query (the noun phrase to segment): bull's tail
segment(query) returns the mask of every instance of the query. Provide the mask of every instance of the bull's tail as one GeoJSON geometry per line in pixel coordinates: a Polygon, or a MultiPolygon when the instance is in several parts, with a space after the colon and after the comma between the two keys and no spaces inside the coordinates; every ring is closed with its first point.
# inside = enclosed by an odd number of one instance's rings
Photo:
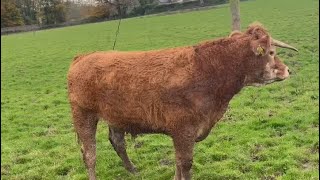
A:
{"type": "Polygon", "coordinates": [[[72,61],[74,65],[76,62],[77,62],[83,57],[96,52],[97,51],[92,52],[83,54],[79,54],[74,57],[72,61]]]}

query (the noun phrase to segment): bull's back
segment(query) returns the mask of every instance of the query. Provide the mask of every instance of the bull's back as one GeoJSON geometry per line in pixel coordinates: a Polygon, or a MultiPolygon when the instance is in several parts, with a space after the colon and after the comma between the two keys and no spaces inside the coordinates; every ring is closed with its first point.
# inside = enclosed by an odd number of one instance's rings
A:
{"type": "Polygon", "coordinates": [[[145,64],[139,61],[146,61],[147,52],[95,52],[92,53],[75,57],[70,67],[68,74],[68,90],[70,102],[75,103],[83,108],[92,109],[97,109],[101,102],[101,98],[104,99],[108,98],[111,101],[119,101],[120,91],[114,91],[117,89],[132,89],[132,86],[128,87],[128,81],[130,81],[133,85],[138,83],[133,81],[141,78],[141,76],[132,69],[143,68],[140,64],[145,64]],[[114,94],[118,94],[118,99],[112,99],[114,94]],[[113,95],[109,94],[112,90],[113,95]],[[139,75],[140,77],[134,77],[139,75]]]}

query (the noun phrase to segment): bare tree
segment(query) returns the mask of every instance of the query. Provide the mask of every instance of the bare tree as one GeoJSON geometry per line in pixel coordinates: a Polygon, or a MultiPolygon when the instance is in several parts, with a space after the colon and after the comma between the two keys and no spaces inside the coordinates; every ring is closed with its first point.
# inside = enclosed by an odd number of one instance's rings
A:
{"type": "Polygon", "coordinates": [[[230,0],[230,7],[232,18],[232,31],[237,30],[241,31],[240,20],[240,11],[239,0],[230,0]]]}
{"type": "Polygon", "coordinates": [[[203,6],[204,4],[204,0],[199,0],[200,4],[200,6],[203,6]]]}
{"type": "Polygon", "coordinates": [[[127,15],[128,8],[133,5],[133,1],[131,0],[96,0],[97,3],[100,3],[105,4],[109,6],[111,5],[112,6],[116,8],[117,14],[118,16],[123,17],[126,15],[127,15]]]}

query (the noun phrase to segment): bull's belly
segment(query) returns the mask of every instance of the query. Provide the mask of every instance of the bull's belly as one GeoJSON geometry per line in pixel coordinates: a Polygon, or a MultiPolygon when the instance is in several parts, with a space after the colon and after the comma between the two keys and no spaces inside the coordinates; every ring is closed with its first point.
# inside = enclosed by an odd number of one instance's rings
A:
{"type": "Polygon", "coordinates": [[[142,134],[148,134],[157,133],[168,134],[167,129],[169,129],[158,120],[157,118],[158,122],[156,122],[153,120],[147,120],[142,118],[123,116],[118,116],[116,117],[106,112],[102,113],[99,113],[99,116],[110,126],[115,127],[133,135],[142,134]]]}
{"type": "Polygon", "coordinates": [[[151,134],[155,133],[168,134],[167,131],[160,128],[151,128],[146,126],[142,126],[139,124],[128,124],[128,126],[126,126],[123,128],[125,132],[132,134],[134,136],[140,134],[151,134]]]}
{"type": "MultiPolygon", "coordinates": [[[[123,103],[121,105],[117,104],[117,106],[107,105],[101,106],[99,115],[106,121],[109,126],[116,127],[134,135],[138,134],[155,133],[161,133],[169,135],[174,132],[179,131],[179,128],[183,126],[185,122],[180,120],[185,114],[182,108],[165,108],[165,110],[160,113],[159,111],[150,111],[147,109],[140,108],[136,108],[136,106],[130,106],[123,103]],[[174,114],[177,116],[165,116],[169,114],[174,114]],[[168,109],[170,110],[168,113],[168,109]]],[[[186,122],[193,125],[193,127],[196,137],[196,142],[201,141],[207,137],[210,132],[212,128],[222,117],[226,110],[227,105],[206,113],[199,111],[197,113],[187,114],[191,116],[185,119],[191,119],[193,122],[186,122]]]]}

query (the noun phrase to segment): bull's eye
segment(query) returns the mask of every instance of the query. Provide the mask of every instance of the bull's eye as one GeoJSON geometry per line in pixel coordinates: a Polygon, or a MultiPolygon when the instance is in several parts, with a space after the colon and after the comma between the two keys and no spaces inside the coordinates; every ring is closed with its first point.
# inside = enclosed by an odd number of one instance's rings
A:
{"type": "Polygon", "coordinates": [[[274,56],[274,51],[270,51],[269,54],[272,56],[274,56]]]}

